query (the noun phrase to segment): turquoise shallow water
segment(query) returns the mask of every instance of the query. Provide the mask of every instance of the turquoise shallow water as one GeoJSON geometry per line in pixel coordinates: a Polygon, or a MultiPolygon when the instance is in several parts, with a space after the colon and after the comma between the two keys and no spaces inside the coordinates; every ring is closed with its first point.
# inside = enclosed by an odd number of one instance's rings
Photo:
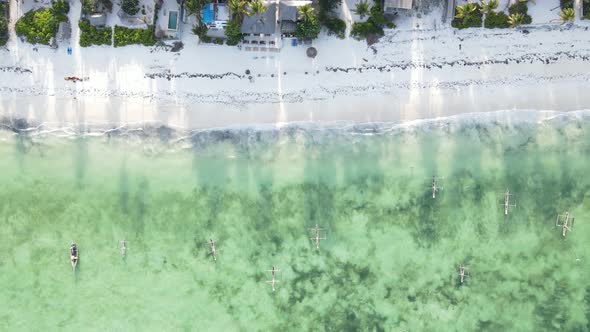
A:
{"type": "Polygon", "coordinates": [[[0,330],[174,331],[178,330],[257,331],[453,331],[457,330],[520,331],[590,331],[589,200],[590,122],[587,117],[569,116],[537,124],[449,120],[401,128],[373,125],[342,128],[289,127],[278,130],[235,129],[200,132],[188,137],[163,129],[67,138],[52,134],[2,132],[0,147],[0,278],[3,309],[0,313],[0,330]],[[565,239],[555,224],[556,215],[568,210],[577,222],[565,239]],[[67,251],[73,239],[80,248],[80,268],[73,274],[67,251]],[[517,203],[507,218],[503,215],[502,193],[509,187],[517,203]],[[317,223],[326,230],[318,251],[306,230],[317,223]],[[431,175],[441,176],[442,191],[433,200],[429,188],[431,175]],[[272,265],[281,270],[275,293],[267,282],[272,265]],[[467,265],[470,276],[462,286],[458,276],[458,264],[467,265]],[[217,263],[208,254],[208,238],[214,238],[218,252],[217,263]],[[123,260],[117,243],[126,238],[129,249],[123,260]]]}

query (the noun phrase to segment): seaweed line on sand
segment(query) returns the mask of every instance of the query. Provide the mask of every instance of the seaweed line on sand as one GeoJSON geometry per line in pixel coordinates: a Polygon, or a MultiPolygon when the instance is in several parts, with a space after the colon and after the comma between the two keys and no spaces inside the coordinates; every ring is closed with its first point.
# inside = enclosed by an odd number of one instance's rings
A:
{"type": "Polygon", "coordinates": [[[394,69],[399,69],[403,70],[420,68],[427,69],[460,66],[473,67],[477,67],[485,65],[494,65],[503,64],[507,65],[513,63],[519,64],[522,63],[535,63],[550,64],[565,60],[569,60],[590,61],[590,55],[567,51],[559,51],[550,56],[544,56],[537,53],[527,54],[517,57],[510,57],[503,59],[492,59],[476,61],[460,60],[438,62],[426,62],[422,63],[412,62],[397,62],[385,65],[363,65],[360,67],[325,67],[325,71],[340,72],[361,72],[370,70],[387,71],[394,69]]]}

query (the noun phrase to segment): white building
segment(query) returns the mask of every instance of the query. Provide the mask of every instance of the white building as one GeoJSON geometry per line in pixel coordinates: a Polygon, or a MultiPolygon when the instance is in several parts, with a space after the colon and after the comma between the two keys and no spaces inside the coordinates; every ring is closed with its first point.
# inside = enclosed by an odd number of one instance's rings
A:
{"type": "Polygon", "coordinates": [[[413,0],[384,0],[383,5],[383,11],[386,12],[394,12],[398,10],[399,9],[408,10],[412,10],[413,0]]]}

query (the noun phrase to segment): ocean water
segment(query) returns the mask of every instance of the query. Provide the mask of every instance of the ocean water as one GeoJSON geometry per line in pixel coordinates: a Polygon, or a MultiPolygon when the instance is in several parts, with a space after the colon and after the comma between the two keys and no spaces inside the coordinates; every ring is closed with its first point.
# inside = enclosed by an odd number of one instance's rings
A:
{"type": "Polygon", "coordinates": [[[88,129],[0,131],[0,304],[0,331],[82,330],[89,331],[579,331],[590,331],[590,212],[590,117],[584,112],[559,115],[544,121],[510,121],[499,114],[494,120],[459,117],[398,126],[385,124],[325,126],[295,125],[279,128],[241,128],[188,133],[155,127],[104,132],[88,129]],[[556,216],[567,211],[573,215],[576,224],[564,239],[555,223],[556,216]],[[68,251],[71,240],[77,242],[81,257],[76,273],[71,270],[68,251]],[[507,216],[503,216],[503,192],[509,188],[516,204],[507,216]],[[324,229],[318,251],[307,229],[317,224],[324,229]],[[433,200],[429,183],[435,174],[443,188],[433,200]],[[462,285],[459,281],[458,265],[465,264],[470,275],[462,285]],[[279,270],[275,292],[268,282],[272,266],[279,270]],[[217,262],[209,253],[208,239],[216,240],[217,262]],[[124,238],[128,245],[126,258],[121,257],[118,242],[124,238]]]}

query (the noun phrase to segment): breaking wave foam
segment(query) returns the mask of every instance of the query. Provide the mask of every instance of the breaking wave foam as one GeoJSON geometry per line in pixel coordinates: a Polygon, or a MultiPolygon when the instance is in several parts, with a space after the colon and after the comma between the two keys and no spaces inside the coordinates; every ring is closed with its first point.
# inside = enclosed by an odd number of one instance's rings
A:
{"type": "Polygon", "coordinates": [[[125,123],[115,126],[104,123],[91,123],[58,125],[50,122],[35,124],[23,119],[0,119],[0,127],[6,135],[26,135],[32,137],[63,137],[67,138],[115,136],[159,139],[166,142],[178,142],[188,140],[201,142],[210,141],[235,140],[247,136],[270,137],[300,133],[310,134],[321,133],[336,135],[380,135],[410,131],[424,131],[440,129],[451,132],[473,126],[501,126],[508,127],[515,126],[548,125],[556,126],[573,122],[590,122],[590,110],[583,110],[562,112],[546,110],[504,110],[492,112],[476,112],[435,118],[423,119],[401,122],[375,122],[359,123],[344,121],[322,122],[296,122],[254,125],[238,125],[191,130],[179,127],[169,126],[158,122],[125,123]]]}

